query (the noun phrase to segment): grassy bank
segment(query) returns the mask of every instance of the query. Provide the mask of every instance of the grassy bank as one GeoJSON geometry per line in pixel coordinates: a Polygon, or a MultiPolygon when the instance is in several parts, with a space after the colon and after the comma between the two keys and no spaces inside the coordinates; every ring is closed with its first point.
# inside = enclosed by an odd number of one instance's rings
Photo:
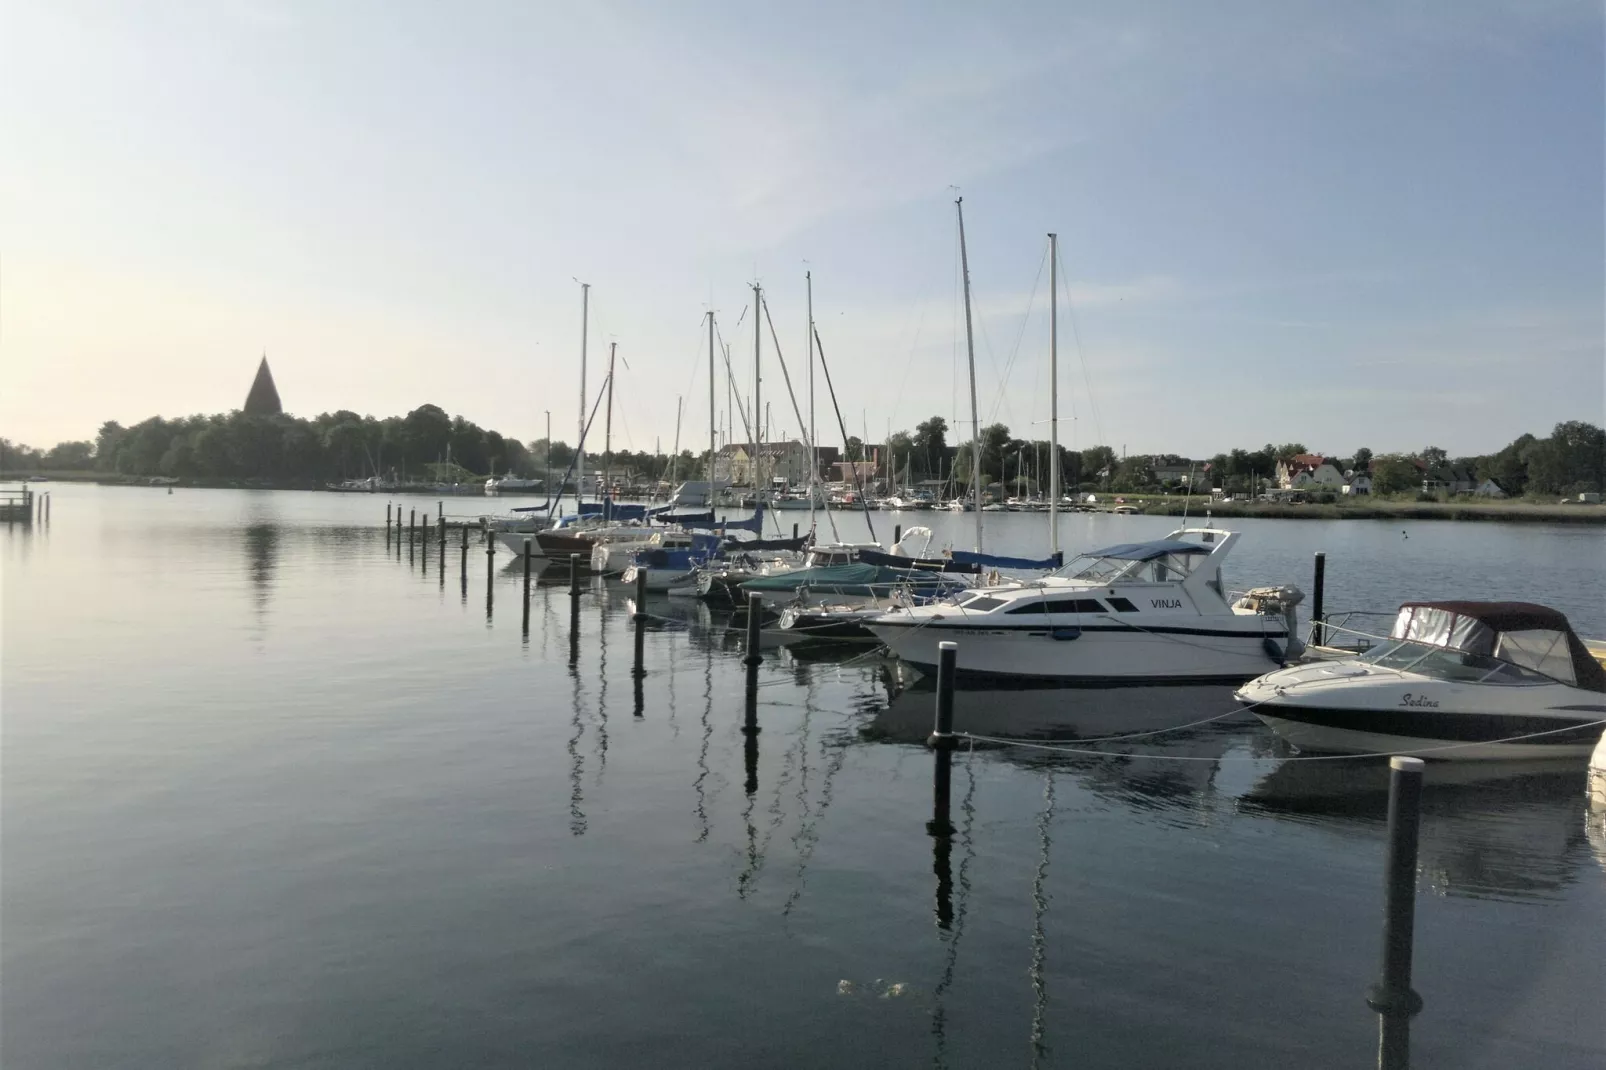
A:
{"type": "MultiPolygon", "coordinates": [[[[1381,499],[1325,504],[1300,504],[1253,502],[1213,502],[1195,497],[1188,507],[1189,516],[1202,516],[1206,509],[1215,518],[1338,519],[1375,520],[1433,520],[1486,521],[1606,525],[1606,506],[1597,505],[1520,502],[1412,502],[1381,499]]],[[[1132,502],[1144,514],[1181,516],[1184,509],[1183,499],[1178,497],[1132,502]]]]}

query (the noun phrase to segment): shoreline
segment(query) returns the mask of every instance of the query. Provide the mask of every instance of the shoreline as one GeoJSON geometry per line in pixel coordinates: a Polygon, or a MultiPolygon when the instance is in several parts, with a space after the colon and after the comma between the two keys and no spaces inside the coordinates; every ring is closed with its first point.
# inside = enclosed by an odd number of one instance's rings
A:
{"type": "MultiPolygon", "coordinates": [[[[1206,502],[1202,505],[1195,503],[1189,507],[1189,516],[1208,512],[1214,518],[1314,519],[1319,520],[1421,520],[1477,522],[1551,523],[1577,525],[1606,525],[1606,507],[1598,504],[1557,504],[1529,502],[1487,503],[1375,501],[1364,504],[1312,504],[1217,502],[1206,502]]],[[[1135,503],[1141,514],[1181,516],[1185,507],[1180,500],[1163,502],[1135,503]]]]}

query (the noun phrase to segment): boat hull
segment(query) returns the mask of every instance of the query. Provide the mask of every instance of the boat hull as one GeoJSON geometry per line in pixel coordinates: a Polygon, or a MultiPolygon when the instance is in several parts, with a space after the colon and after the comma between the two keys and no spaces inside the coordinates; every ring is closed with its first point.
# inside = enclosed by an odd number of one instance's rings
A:
{"type": "Polygon", "coordinates": [[[1270,673],[1239,689],[1235,696],[1286,741],[1303,750],[1331,753],[1402,754],[1441,760],[1477,760],[1587,757],[1599,740],[1606,715],[1606,695],[1558,683],[1509,683],[1462,680],[1376,667],[1364,660],[1310,663],[1270,673]]]}
{"type": "Polygon", "coordinates": [[[1223,682],[1240,683],[1279,665],[1268,648],[1286,641],[1286,634],[1258,628],[1230,634],[1209,634],[1205,627],[1190,629],[1190,634],[1090,625],[1035,629],[989,629],[889,622],[883,617],[867,627],[904,662],[929,675],[935,672],[940,641],[957,642],[957,673],[969,682],[1000,681],[1090,685],[1223,682]]]}

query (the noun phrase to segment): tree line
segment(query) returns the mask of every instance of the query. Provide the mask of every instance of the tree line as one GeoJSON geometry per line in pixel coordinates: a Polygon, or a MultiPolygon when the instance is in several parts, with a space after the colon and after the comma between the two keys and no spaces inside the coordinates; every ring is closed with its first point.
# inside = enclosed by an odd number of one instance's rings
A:
{"type": "MultiPolygon", "coordinates": [[[[564,441],[539,439],[527,444],[426,403],[400,417],[377,418],[343,410],[307,419],[289,415],[250,415],[241,411],[167,419],[156,416],[126,428],[113,420],[103,424],[94,440],[69,441],[41,451],[0,438],[0,471],[95,471],[108,474],[305,484],[366,477],[460,481],[499,473],[542,479],[550,469],[560,479],[575,453],[564,441]]],[[[1363,446],[1347,456],[1326,459],[1342,472],[1370,472],[1376,494],[1418,491],[1427,472],[1456,470],[1496,482],[1509,496],[1569,494],[1606,489],[1606,432],[1581,420],[1558,423],[1546,439],[1527,433],[1493,454],[1454,458],[1432,445],[1414,454],[1375,455],[1363,446]]],[[[1192,471],[1195,488],[1216,487],[1227,493],[1256,493],[1275,478],[1278,464],[1311,452],[1300,442],[1233,450],[1199,461],[1172,455],[1121,456],[1107,444],[1074,450],[1059,446],[1061,484],[1067,491],[1158,492],[1181,489],[1192,471]]],[[[949,425],[942,416],[933,416],[910,431],[895,432],[880,444],[849,437],[842,455],[849,461],[875,460],[898,484],[939,480],[959,488],[970,485],[974,443],[948,444],[949,425]]],[[[1015,438],[1006,424],[993,423],[980,431],[982,485],[1019,493],[1043,492],[1049,479],[1051,444],[1044,440],[1015,438]]],[[[644,451],[588,452],[588,466],[608,466],[639,479],[697,479],[706,472],[707,451],[682,450],[677,458],[644,451]]]]}

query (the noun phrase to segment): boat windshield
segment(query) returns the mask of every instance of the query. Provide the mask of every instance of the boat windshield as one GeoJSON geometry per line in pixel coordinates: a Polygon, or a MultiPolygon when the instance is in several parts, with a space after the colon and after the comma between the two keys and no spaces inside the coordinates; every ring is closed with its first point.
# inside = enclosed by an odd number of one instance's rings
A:
{"type": "Polygon", "coordinates": [[[1450,654],[1479,659],[1526,671],[1571,685],[1577,685],[1577,676],[1566,632],[1551,628],[1535,628],[1499,631],[1474,616],[1439,607],[1416,605],[1401,607],[1391,637],[1443,650],[1450,654]]]}
{"type": "Polygon", "coordinates": [[[1442,679],[1465,682],[1516,683],[1552,683],[1557,678],[1530,667],[1489,654],[1452,648],[1421,640],[1394,638],[1386,641],[1359,656],[1359,660],[1381,667],[1405,671],[1442,679]]]}
{"type": "Polygon", "coordinates": [[[1096,584],[1168,582],[1181,581],[1190,573],[1199,557],[1195,555],[1167,554],[1148,560],[1133,560],[1126,558],[1082,555],[1074,559],[1054,575],[1065,578],[1090,582],[1096,584]]]}

